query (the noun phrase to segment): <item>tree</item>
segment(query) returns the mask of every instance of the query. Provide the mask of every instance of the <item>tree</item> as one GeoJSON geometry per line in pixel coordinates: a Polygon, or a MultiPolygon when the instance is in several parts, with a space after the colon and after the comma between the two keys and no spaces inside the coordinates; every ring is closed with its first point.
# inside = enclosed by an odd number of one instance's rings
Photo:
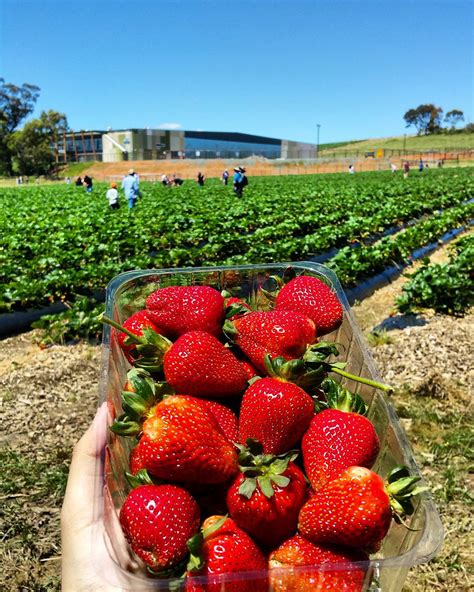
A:
{"type": "Polygon", "coordinates": [[[406,123],[406,127],[415,126],[419,135],[422,133],[427,134],[440,132],[441,128],[441,124],[443,109],[432,104],[421,104],[417,108],[408,110],[403,117],[406,123]]]}
{"type": "Polygon", "coordinates": [[[52,110],[42,112],[39,118],[29,121],[22,130],[14,132],[10,137],[8,145],[12,155],[15,170],[20,174],[32,175],[49,174],[55,162],[55,156],[53,151],[61,135],[68,130],[68,123],[65,115],[52,110]]]}
{"type": "Polygon", "coordinates": [[[447,112],[444,118],[444,122],[451,126],[451,129],[454,130],[457,124],[463,121],[464,121],[464,116],[463,112],[457,109],[454,109],[448,112],[447,112]]]}
{"type": "Polygon", "coordinates": [[[39,87],[26,83],[20,86],[5,82],[4,78],[0,78],[0,173],[12,174],[12,164],[11,153],[8,146],[11,136],[25,118],[32,113],[40,91],[39,87]]]}

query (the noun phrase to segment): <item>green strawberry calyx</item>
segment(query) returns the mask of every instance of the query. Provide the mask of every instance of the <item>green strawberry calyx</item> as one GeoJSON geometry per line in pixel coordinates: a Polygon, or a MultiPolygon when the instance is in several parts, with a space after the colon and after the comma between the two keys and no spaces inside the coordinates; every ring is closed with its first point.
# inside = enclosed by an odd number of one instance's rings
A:
{"type": "Polygon", "coordinates": [[[314,369],[309,368],[303,359],[292,359],[288,360],[282,356],[278,356],[273,358],[267,353],[264,357],[264,362],[268,375],[273,378],[286,382],[291,382],[307,391],[320,386],[327,374],[324,368],[320,366],[314,369]]]}
{"type": "Polygon", "coordinates": [[[390,504],[394,520],[398,523],[403,525],[410,530],[415,530],[410,528],[403,522],[403,517],[412,515],[414,512],[413,498],[419,494],[428,490],[428,486],[417,485],[422,477],[410,475],[408,468],[399,464],[393,468],[389,474],[385,488],[390,500],[390,504]]]}
{"type": "Polygon", "coordinates": [[[223,332],[226,338],[231,342],[233,342],[236,335],[238,335],[238,331],[232,321],[228,319],[226,319],[223,325],[223,332]]]}
{"type": "Polygon", "coordinates": [[[265,497],[270,498],[274,495],[274,486],[283,488],[289,485],[290,479],[284,475],[288,468],[289,463],[294,461],[298,455],[298,451],[290,451],[281,455],[265,454],[261,443],[249,437],[246,442],[246,446],[237,444],[239,452],[239,468],[245,477],[238,490],[239,494],[250,500],[258,486],[265,497]]]}
{"type": "Polygon", "coordinates": [[[158,484],[157,480],[153,480],[146,469],[141,469],[134,474],[125,471],[126,478],[132,489],[134,489],[142,485],[156,485],[158,484]]]}
{"type": "Polygon", "coordinates": [[[344,370],[346,362],[328,362],[327,358],[332,355],[335,356],[339,355],[339,350],[337,344],[330,342],[321,341],[309,346],[303,356],[303,359],[309,368],[316,370],[320,368],[326,373],[333,372],[341,376],[373,387],[388,392],[393,392],[393,387],[378,382],[370,379],[354,375],[344,370]]]}
{"type": "Polygon", "coordinates": [[[226,514],[220,518],[207,528],[201,530],[187,541],[187,546],[190,553],[189,559],[187,565],[187,572],[195,572],[200,570],[204,565],[204,561],[202,555],[202,546],[205,540],[220,529],[224,524],[228,517],[226,514]]]}
{"type": "Polygon", "coordinates": [[[158,372],[162,369],[163,363],[163,355],[172,347],[172,342],[165,337],[157,333],[147,326],[142,329],[142,336],[135,335],[122,325],[121,325],[103,314],[98,317],[99,321],[109,325],[117,330],[126,334],[125,345],[136,345],[130,354],[134,357],[133,366],[145,369],[151,372],[158,372]]]}
{"type": "Polygon", "coordinates": [[[127,374],[127,380],[133,389],[133,391],[122,391],[121,396],[122,408],[123,412],[114,422],[110,428],[115,433],[122,436],[137,436],[141,433],[143,423],[152,412],[152,409],[167,395],[175,393],[168,383],[164,382],[155,382],[146,370],[139,368],[132,368],[127,374]]]}
{"type": "Polygon", "coordinates": [[[233,297],[231,293],[226,290],[222,290],[221,294],[224,299],[224,304],[225,318],[230,319],[236,316],[242,316],[251,312],[252,312],[250,308],[243,303],[234,303],[228,304],[228,299],[233,297]]]}
{"type": "Polygon", "coordinates": [[[320,384],[325,396],[325,400],[318,399],[315,403],[317,412],[327,409],[336,409],[345,412],[351,412],[366,416],[368,409],[366,404],[360,395],[353,393],[344,387],[338,382],[329,376],[320,384]]]}
{"type": "Polygon", "coordinates": [[[148,565],[146,569],[149,574],[158,579],[170,579],[166,589],[171,591],[174,590],[182,590],[182,583],[185,578],[188,560],[187,557],[178,563],[165,569],[159,570],[155,570],[148,565]]]}

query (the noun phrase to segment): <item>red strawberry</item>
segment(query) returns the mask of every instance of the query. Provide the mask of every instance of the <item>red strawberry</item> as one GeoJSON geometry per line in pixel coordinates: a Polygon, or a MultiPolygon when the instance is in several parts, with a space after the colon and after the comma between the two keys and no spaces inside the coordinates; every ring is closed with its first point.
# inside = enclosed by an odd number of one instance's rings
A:
{"type": "Polygon", "coordinates": [[[278,455],[289,450],[298,443],[309,426],[314,414],[314,403],[311,397],[297,385],[274,378],[263,378],[253,383],[246,391],[242,400],[239,421],[239,439],[242,444],[246,443],[249,438],[259,441],[263,446],[264,452],[278,455]]]}
{"type": "Polygon", "coordinates": [[[205,331],[219,337],[222,332],[222,324],[224,320],[224,299],[218,291],[208,286],[172,286],[158,289],[147,298],[146,305],[150,319],[162,328],[163,334],[172,340],[189,331],[205,331]]]}
{"type": "Polygon", "coordinates": [[[215,401],[204,399],[196,399],[195,400],[199,401],[214,417],[222,432],[231,443],[234,443],[238,441],[238,421],[237,417],[233,411],[227,407],[218,403],[215,401]]]}
{"type": "Polygon", "coordinates": [[[316,338],[316,330],[313,321],[298,313],[291,311],[270,311],[266,312],[253,312],[237,318],[231,323],[227,320],[225,327],[227,333],[250,360],[258,371],[266,373],[264,357],[267,353],[272,357],[283,356],[286,360],[299,358],[304,352],[307,346],[315,342],[316,338]]]}
{"type": "Polygon", "coordinates": [[[289,458],[277,458],[271,455],[252,455],[249,463],[244,450],[239,459],[241,467],[242,472],[234,481],[227,492],[227,505],[230,514],[236,524],[250,534],[261,544],[273,548],[296,532],[299,511],[306,499],[306,481],[303,473],[289,458]]]}
{"type": "Polygon", "coordinates": [[[199,528],[200,512],[197,503],[187,491],[174,485],[143,485],[131,491],[127,497],[120,512],[120,522],[125,535],[133,551],[151,568],[156,571],[167,570],[175,566],[184,559],[188,551],[186,544],[188,539],[197,533],[199,528]]]}
{"type": "Polygon", "coordinates": [[[141,468],[145,468],[155,477],[169,481],[212,484],[224,482],[238,472],[237,453],[232,445],[223,434],[213,414],[205,409],[201,402],[195,401],[189,397],[169,396],[155,406],[152,414],[143,425],[143,434],[138,445],[137,458],[141,458],[141,468]]]}
{"type": "MultiPolygon", "coordinates": [[[[121,398],[122,408],[124,412],[111,427],[112,431],[124,436],[137,436],[141,434],[143,424],[149,416],[153,416],[156,405],[163,400],[164,395],[174,394],[167,383],[154,382],[149,373],[142,369],[132,368],[127,374],[127,390],[122,391],[121,398]]],[[[180,396],[202,406],[206,411],[210,412],[216,421],[221,431],[230,442],[238,442],[238,419],[231,409],[214,401],[185,395],[180,396]]],[[[144,467],[137,450],[135,448],[131,455],[130,466],[132,475],[144,467]]]]}
{"type": "Polygon", "coordinates": [[[214,336],[201,331],[192,331],[181,336],[165,353],[163,362],[165,377],[167,381],[176,391],[201,397],[223,397],[241,394],[247,386],[247,375],[239,360],[214,336]]]}
{"type": "Polygon", "coordinates": [[[240,360],[243,368],[246,373],[247,379],[248,380],[250,380],[255,377],[258,376],[258,371],[253,367],[251,363],[245,360],[240,360]]]}
{"type": "Polygon", "coordinates": [[[250,306],[244,301],[239,298],[235,297],[229,297],[225,299],[225,304],[226,318],[233,320],[238,317],[251,311],[250,306]]]}
{"type": "Polygon", "coordinates": [[[381,542],[387,533],[392,519],[392,508],[399,513],[411,514],[413,510],[410,498],[426,488],[413,486],[420,478],[409,476],[405,467],[397,467],[392,471],[387,487],[379,475],[366,468],[353,466],[348,468],[337,478],[329,482],[313,495],[300,511],[299,522],[299,532],[306,538],[315,543],[334,544],[367,549],[375,547],[381,542]]]}
{"type": "MultiPolygon", "coordinates": [[[[356,466],[371,468],[374,463],[380,448],[379,439],[373,425],[364,415],[350,411],[354,405],[361,405],[361,400],[351,393],[333,381],[328,382],[333,386],[336,398],[331,400],[330,405],[335,408],[326,409],[314,416],[309,427],[302,440],[302,451],[305,470],[311,484],[315,491],[321,488],[327,481],[331,481],[349,467],[356,466]]],[[[362,401],[361,411],[365,411],[365,406],[362,401]]]]}
{"type": "MultiPolygon", "coordinates": [[[[155,323],[151,321],[146,310],[140,310],[132,315],[123,322],[123,327],[135,335],[139,337],[143,335],[143,328],[148,328],[158,333],[160,332],[160,330],[155,323]]],[[[129,336],[124,333],[114,329],[114,332],[117,336],[117,340],[127,359],[130,363],[134,362],[133,352],[135,351],[136,345],[135,343],[130,343],[129,336]]]]}
{"type": "Polygon", "coordinates": [[[130,454],[129,463],[130,472],[133,476],[140,470],[144,469],[144,464],[142,459],[141,452],[138,446],[135,446],[132,450],[130,454]]]}
{"type": "Polygon", "coordinates": [[[343,317],[343,308],[337,296],[329,286],[318,278],[309,276],[300,276],[293,279],[284,286],[280,291],[276,299],[276,310],[290,310],[298,312],[308,317],[314,321],[316,325],[318,334],[320,336],[335,330],[341,325],[343,317]]]}
{"type": "Polygon", "coordinates": [[[138,368],[152,372],[159,372],[163,367],[166,380],[175,391],[202,397],[223,397],[241,394],[247,386],[247,371],[230,350],[226,347],[213,335],[204,331],[191,331],[179,337],[174,344],[167,338],[149,329],[144,329],[144,335],[140,337],[133,334],[124,327],[102,315],[102,321],[119,330],[126,332],[130,341],[136,340],[136,358],[133,364],[138,368]]]}
{"type": "Polygon", "coordinates": [[[362,551],[340,547],[315,545],[298,534],[282,543],[269,557],[271,588],[273,592],[362,592],[367,566],[360,563],[369,561],[368,556],[362,551]],[[297,567],[299,570],[291,570],[290,567],[297,567]],[[304,566],[308,566],[308,570],[300,569],[304,566]],[[329,569],[332,565],[336,569],[329,569]],[[319,565],[323,569],[318,569],[319,565]]]}
{"type": "Polygon", "coordinates": [[[188,576],[185,588],[186,592],[221,592],[224,588],[226,592],[268,592],[268,584],[266,572],[267,566],[267,560],[253,540],[230,519],[219,516],[211,516],[202,525],[202,536],[191,540],[188,544],[192,551],[193,555],[188,566],[188,576]],[[236,574],[241,574],[241,578],[235,579],[231,577],[236,574]],[[200,577],[207,576],[204,583],[200,577]],[[260,572],[254,575],[250,572],[260,572]]]}

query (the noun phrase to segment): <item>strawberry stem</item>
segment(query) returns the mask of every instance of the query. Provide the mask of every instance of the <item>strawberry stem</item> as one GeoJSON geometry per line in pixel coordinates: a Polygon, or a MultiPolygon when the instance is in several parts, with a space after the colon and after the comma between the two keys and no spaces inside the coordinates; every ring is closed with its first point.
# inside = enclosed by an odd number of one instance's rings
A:
{"type": "Polygon", "coordinates": [[[103,314],[98,316],[98,321],[109,325],[121,332],[125,333],[129,337],[136,343],[144,344],[147,342],[135,334],[131,333],[128,329],[103,314]]]}
{"type": "Polygon", "coordinates": [[[340,368],[331,365],[331,371],[338,374],[342,376],[353,380],[373,387],[389,393],[393,392],[393,387],[374,381],[370,379],[357,376],[347,372],[340,368]]]}

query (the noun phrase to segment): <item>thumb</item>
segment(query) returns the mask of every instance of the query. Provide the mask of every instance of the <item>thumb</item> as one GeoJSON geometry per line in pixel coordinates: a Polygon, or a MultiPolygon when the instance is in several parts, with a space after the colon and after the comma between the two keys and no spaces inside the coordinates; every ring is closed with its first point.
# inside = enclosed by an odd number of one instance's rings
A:
{"type": "Polygon", "coordinates": [[[103,478],[101,456],[105,448],[107,431],[107,406],[104,402],[99,408],[92,423],[74,448],[63,506],[63,515],[66,519],[73,514],[77,526],[87,526],[93,522],[94,512],[94,507],[101,497],[102,483],[103,478]]]}

